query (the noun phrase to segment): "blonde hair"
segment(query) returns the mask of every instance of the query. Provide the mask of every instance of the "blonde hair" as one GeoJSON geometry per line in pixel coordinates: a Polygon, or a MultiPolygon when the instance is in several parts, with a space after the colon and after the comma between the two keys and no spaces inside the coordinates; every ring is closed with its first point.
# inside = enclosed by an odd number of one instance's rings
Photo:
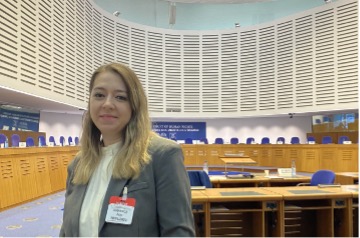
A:
{"type": "MultiPolygon", "coordinates": [[[[113,72],[120,76],[127,88],[129,101],[132,113],[130,120],[123,131],[121,148],[116,155],[112,176],[120,179],[126,179],[138,177],[143,166],[149,163],[150,157],[147,151],[150,138],[156,134],[151,132],[151,124],[148,112],[147,99],[144,90],[138,77],[130,68],[122,64],[116,63],[111,63],[99,67],[93,74],[90,81],[89,89],[90,95],[93,88],[96,77],[103,72],[113,72]]],[[[101,133],[92,120],[90,116],[90,99],[88,105],[88,110],[85,112],[83,120],[83,130],[81,138],[81,145],[80,150],[77,156],[78,160],[73,181],[72,182],[76,184],[87,184],[93,172],[99,163],[101,158],[101,133]]]]}

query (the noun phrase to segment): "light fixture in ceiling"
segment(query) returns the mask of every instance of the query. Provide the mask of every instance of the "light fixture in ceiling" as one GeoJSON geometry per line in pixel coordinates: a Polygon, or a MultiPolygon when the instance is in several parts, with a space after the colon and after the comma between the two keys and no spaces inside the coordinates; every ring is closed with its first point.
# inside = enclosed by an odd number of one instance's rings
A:
{"type": "Polygon", "coordinates": [[[117,11],[113,12],[113,15],[117,17],[121,14],[120,11],[117,11]]]}

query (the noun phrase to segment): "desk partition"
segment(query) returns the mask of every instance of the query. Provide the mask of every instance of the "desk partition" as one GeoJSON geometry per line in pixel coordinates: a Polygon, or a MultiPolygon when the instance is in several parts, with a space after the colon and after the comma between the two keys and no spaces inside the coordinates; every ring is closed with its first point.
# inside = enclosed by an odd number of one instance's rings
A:
{"type": "Polygon", "coordinates": [[[181,144],[183,150],[185,159],[185,165],[189,166],[194,165],[203,165],[204,161],[208,161],[209,166],[216,166],[221,165],[225,166],[225,163],[219,158],[227,154],[242,154],[249,157],[256,162],[256,166],[290,167],[292,159],[296,161],[297,171],[306,172],[314,172],[320,169],[328,169],[337,172],[358,172],[358,144],[352,144],[348,145],[340,144],[314,144],[316,145],[302,144],[295,145],[289,144],[241,144],[181,144]]]}

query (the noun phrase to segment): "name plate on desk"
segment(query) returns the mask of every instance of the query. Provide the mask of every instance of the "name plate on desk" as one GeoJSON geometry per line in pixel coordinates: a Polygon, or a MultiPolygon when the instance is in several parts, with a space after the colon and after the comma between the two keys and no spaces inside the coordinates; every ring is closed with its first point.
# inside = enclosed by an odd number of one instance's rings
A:
{"type": "Polygon", "coordinates": [[[308,141],[308,144],[315,144],[315,141],[308,141]]]}
{"type": "Polygon", "coordinates": [[[25,148],[26,146],[26,142],[19,142],[19,147],[21,148],[25,148]]]}
{"type": "Polygon", "coordinates": [[[49,147],[53,147],[54,146],[54,142],[49,142],[48,146],[49,144],[49,147]]]}
{"type": "Polygon", "coordinates": [[[350,141],[343,141],[343,144],[352,144],[352,142],[350,141]]]}
{"type": "Polygon", "coordinates": [[[219,156],[220,159],[226,164],[256,164],[256,161],[255,161],[251,159],[247,156],[241,157],[233,157],[219,156]]]}
{"type": "Polygon", "coordinates": [[[278,168],[278,175],[281,177],[292,177],[292,169],[290,168],[278,168]]]}

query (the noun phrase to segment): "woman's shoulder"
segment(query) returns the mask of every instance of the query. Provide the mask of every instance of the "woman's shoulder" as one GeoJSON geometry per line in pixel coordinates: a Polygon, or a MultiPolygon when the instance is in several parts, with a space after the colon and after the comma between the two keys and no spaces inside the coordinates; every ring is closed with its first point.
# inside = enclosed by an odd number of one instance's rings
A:
{"type": "Polygon", "coordinates": [[[165,150],[169,149],[180,148],[180,145],[178,144],[174,141],[154,134],[150,140],[149,147],[149,151],[152,152],[159,150],[165,150]]]}

